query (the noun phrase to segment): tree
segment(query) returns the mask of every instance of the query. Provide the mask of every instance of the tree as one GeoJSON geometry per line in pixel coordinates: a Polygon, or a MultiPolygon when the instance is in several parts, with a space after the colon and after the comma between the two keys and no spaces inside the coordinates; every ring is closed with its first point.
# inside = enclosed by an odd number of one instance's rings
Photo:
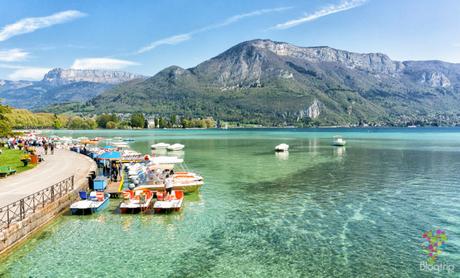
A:
{"type": "Polygon", "coordinates": [[[67,128],[72,129],[95,129],[97,126],[97,124],[95,120],[91,118],[88,118],[84,119],[78,116],[75,116],[70,119],[67,125],[67,128]]]}
{"type": "Polygon", "coordinates": [[[176,126],[177,120],[177,116],[176,115],[172,115],[171,118],[171,123],[173,128],[174,126],[175,124],[176,126]]]}
{"type": "Polygon", "coordinates": [[[110,122],[118,123],[121,120],[114,114],[101,114],[96,117],[97,126],[98,126],[101,128],[107,128],[107,123],[110,122]]]}
{"type": "Polygon", "coordinates": [[[11,129],[11,125],[7,118],[6,118],[5,114],[9,113],[11,111],[9,107],[0,104],[0,138],[2,137],[6,137],[10,135],[11,135],[12,131],[11,129]]]}
{"type": "Polygon", "coordinates": [[[160,116],[158,123],[159,128],[165,128],[166,126],[166,121],[161,117],[160,116]]]}
{"type": "Polygon", "coordinates": [[[145,118],[143,114],[141,113],[133,113],[131,116],[130,122],[132,127],[135,128],[143,128],[145,124],[145,118]]]}
{"type": "Polygon", "coordinates": [[[54,129],[58,129],[62,128],[62,123],[59,118],[57,114],[54,114],[54,118],[53,127],[54,129]]]}
{"type": "Polygon", "coordinates": [[[114,129],[118,126],[117,125],[115,122],[111,121],[110,121],[106,123],[106,128],[109,129],[114,129]]]}

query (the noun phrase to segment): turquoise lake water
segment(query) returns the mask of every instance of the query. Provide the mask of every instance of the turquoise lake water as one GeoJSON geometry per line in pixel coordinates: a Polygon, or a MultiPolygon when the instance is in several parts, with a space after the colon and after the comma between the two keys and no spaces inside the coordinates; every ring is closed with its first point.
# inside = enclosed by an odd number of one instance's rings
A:
{"type": "Polygon", "coordinates": [[[446,230],[448,241],[437,263],[455,267],[453,273],[442,272],[439,276],[460,278],[460,129],[269,129],[265,130],[217,130],[67,131],[51,132],[58,135],[111,137],[120,136],[135,138],[130,147],[141,152],[149,152],[151,144],[161,142],[185,144],[184,158],[188,167],[206,178],[201,193],[187,196],[182,212],[165,215],[121,215],[117,213],[118,200],[111,200],[110,207],[101,213],[90,216],[72,216],[66,213],[0,263],[0,277],[272,277],[433,277],[433,273],[420,270],[420,264],[427,260],[421,248],[423,232],[435,228],[446,230]],[[331,147],[332,136],[342,134],[348,142],[345,148],[331,147]],[[286,143],[292,147],[288,154],[274,154],[274,145],[286,143]]]}

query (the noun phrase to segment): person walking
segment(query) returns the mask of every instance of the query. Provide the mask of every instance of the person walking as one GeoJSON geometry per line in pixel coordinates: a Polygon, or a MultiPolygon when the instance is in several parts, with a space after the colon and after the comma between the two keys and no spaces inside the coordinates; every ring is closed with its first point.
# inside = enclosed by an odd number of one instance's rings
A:
{"type": "Polygon", "coordinates": [[[48,143],[46,142],[44,142],[43,146],[45,154],[46,156],[48,153],[48,143]]]}
{"type": "Polygon", "coordinates": [[[50,147],[51,155],[54,155],[54,150],[55,146],[54,142],[50,142],[50,147]]]}

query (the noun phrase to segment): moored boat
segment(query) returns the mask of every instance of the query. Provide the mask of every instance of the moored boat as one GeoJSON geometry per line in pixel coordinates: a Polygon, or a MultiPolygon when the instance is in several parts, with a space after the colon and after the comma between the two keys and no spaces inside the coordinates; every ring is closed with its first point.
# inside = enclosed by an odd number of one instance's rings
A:
{"type": "Polygon", "coordinates": [[[148,158],[150,162],[149,167],[151,169],[159,169],[157,168],[164,169],[173,169],[176,164],[184,163],[183,162],[184,160],[174,156],[156,156],[154,157],[150,157],[148,158]]]}
{"type": "Polygon", "coordinates": [[[121,213],[136,213],[140,212],[145,211],[151,208],[153,201],[154,196],[154,192],[150,190],[146,189],[137,189],[133,190],[129,190],[123,191],[123,201],[120,205],[120,209],[121,213]]]}
{"type": "Polygon", "coordinates": [[[275,147],[275,151],[278,152],[285,152],[289,150],[289,145],[288,145],[284,143],[283,143],[281,144],[280,144],[276,146],[275,147]]]}
{"type": "Polygon", "coordinates": [[[87,192],[80,192],[80,196],[81,200],[74,203],[70,206],[71,212],[73,214],[90,214],[98,212],[102,210],[108,206],[109,200],[109,194],[102,192],[96,191],[92,191],[88,197],[87,192]]]}
{"type": "MultiPolygon", "coordinates": [[[[173,190],[179,190],[185,193],[192,193],[197,191],[204,185],[204,181],[202,177],[194,173],[190,172],[178,172],[173,175],[173,190]]],[[[164,190],[164,184],[145,184],[140,186],[136,188],[143,189],[147,189],[155,191],[160,191],[164,190]]]]}
{"type": "Polygon", "coordinates": [[[181,209],[184,197],[184,192],[179,190],[173,190],[171,194],[170,195],[166,195],[166,197],[164,193],[157,192],[157,200],[154,204],[153,206],[155,210],[155,212],[177,211],[181,209]]]}
{"type": "Polygon", "coordinates": [[[165,149],[169,147],[170,145],[170,144],[159,142],[161,143],[153,144],[151,145],[151,149],[165,149]]]}
{"type": "Polygon", "coordinates": [[[167,147],[166,149],[170,151],[179,151],[183,149],[184,149],[185,145],[177,143],[175,144],[173,144],[167,147]]]}
{"type": "Polygon", "coordinates": [[[344,146],[346,145],[346,141],[340,136],[334,136],[333,141],[333,145],[336,146],[344,146]]]}

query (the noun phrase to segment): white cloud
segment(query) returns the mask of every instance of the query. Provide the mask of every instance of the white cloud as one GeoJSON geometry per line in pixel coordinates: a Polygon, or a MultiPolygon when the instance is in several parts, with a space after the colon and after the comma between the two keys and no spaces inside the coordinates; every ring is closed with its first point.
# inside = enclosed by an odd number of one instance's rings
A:
{"type": "Polygon", "coordinates": [[[312,21],[325,16],[344,11],[363,5],[367,0],[346,0],[336,5],[330,5],[314,12],[310,14],[305,14],[303,17],[287,21],[288,22],[281,23],[274,26],[270,29],[288,29],[306,22],[312,21]]]}
{"type": "Polygon", "coordinates": [[[227,26],[231,24],[235,23],[243,19],[251,17],[258,16],[266,14],[275,12],[279,12],[287,10],[292,9],[292,7],[281,7],[279,8],[267,9],[263,9],[250,12],[236,15],[230,17],[224,20],[223,22],[205,27],[194,32],[196,33],[201,32],[209,30],[227,26]]]}
{"type": "Polygon", "coordinates": [[[115,70],[124,68],[130,66],[137,65],[139,64],[131,61],[117,59],[107,58],[84,58],[82,59],[76,59],[72,65],[71,68],[76,69],[100,69],[115,70]]]}
{"type": "Polygon", "coordinates": [[[279,8],[267,9],[263,9],[241,14],[235,15],[230,17],[219,23],[211,25],[186,33],[172,36],[155,41],[137,51],[136,54],[141,54],[154,49],[159,46],[164,45],[175,45],[180,43],[191,39],[193,35],[199,33],[219,28],[224,27],[237,22],[245,18],[257,16],[275,12],[279,12],[291,9],[291,7],[281,7],[279,8]]]}
{"type": "Polygon", "coordinates": [[[41,80],[46,73],[51,70],[51,68],[31,67],[25,67],[23,68],[17,69],[10,74],[8,75],[8,79],[13,80],[41,80]]]}
{"type": "Polygon", "coordinates": [[[23,49],[13,48],[15,49],[0,50],[0,61],[3,62],[9,62],[22,61],[26,59],[29,55],[29,53],[22,50],[23,49]]]}
{"type": "Polygon", "coordinates": [[[82,17],[86,16],[86,14],[76,10],[69,10],[50,15],[45,17],[37,17],[25,18],[18,21],[14,23],[4,26],[0,31],[0,41],[4,41],[12,37],[19,35],[33,32],[39,29],[45,28],[54,25],[63,23],[82,17]]]}
{"type": "Polygon", "coordinates": [[[163,45],[174,45],[188,40],[191,39],[191,35],[192,34],[188,33],[186,34],[182,34],[169,37],[158,40],[153,42],[137,51],[137,54],[139,54],[152,50],[157,47],[163,45]]]}

